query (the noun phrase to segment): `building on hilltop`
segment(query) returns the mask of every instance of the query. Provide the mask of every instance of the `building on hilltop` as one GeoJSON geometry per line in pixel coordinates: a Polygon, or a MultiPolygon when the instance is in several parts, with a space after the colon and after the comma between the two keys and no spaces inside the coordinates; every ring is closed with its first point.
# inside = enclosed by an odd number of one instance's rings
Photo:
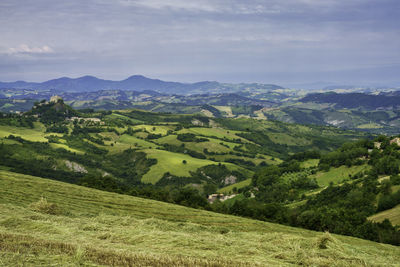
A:
{"type": "Polygon", "coordinates": [[[49,102],[52,103],[56,103],[60,100],[62,100],[62,98],[60,96],[56,95],[51,97],[49,102]]]}

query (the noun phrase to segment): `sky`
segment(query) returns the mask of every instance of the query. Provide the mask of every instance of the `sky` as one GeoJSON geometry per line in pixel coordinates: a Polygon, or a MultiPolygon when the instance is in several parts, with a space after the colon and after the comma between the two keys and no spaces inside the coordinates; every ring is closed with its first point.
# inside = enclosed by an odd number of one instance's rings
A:
{"type": "Polygon", "coordinates": [[[29,81],[43,81],[64,76],[75,77],[90,75],[105,79],[121,80],[135,74],[172,81],[189,82],[208,80],[237,83],[244,82],[274,83],[287,86],[314,83],[359,84],[400,84],[400,0],[149,0],[0,0],[0,81],[24,80],[29,81]]]}

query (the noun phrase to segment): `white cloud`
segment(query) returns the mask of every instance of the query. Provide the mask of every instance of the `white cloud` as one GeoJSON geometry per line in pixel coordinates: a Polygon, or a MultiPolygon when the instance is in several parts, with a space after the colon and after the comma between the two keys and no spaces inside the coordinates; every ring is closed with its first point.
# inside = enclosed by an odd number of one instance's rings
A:
{"type": "Polygon", "coordinates": [[[22,44],[16,47],[12,47],[8,49],[8,53],[11,54],[44,54],[53,53],[54,51],[52,48],[46,45],[37,47],[31,47],[25,44],[22,44]]]}

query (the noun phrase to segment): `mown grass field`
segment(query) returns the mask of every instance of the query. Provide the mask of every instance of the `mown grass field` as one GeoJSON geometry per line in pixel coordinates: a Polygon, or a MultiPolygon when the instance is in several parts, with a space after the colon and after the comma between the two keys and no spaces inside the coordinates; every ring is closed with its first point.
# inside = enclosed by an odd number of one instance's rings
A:
{"type": "Polygon", "coordinates": [[[232,216],[213,213],[155,201],[100,191],[40,178],[0,170],[0,265],[7,266],[138,266],[288,266],[296,265],[317,266],[395,266],[400,260],[400,248],[350,237],[320,233],[232,216]],[[47,201],[38,202],[43,196],[47,201]]]}

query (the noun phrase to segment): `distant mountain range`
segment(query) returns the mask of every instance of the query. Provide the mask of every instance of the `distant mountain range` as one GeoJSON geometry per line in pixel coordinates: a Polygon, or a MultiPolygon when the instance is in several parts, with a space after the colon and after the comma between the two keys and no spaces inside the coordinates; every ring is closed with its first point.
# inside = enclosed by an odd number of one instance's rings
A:
{"type": "Polygon", "coordinates": [[[52,90],[58,92],[89,92],[103,90],[128,90],[143,91],[150,90],[162,93],[173,94],[214,93],[220,93],[235,92],[248,89],[263,90],[283,89],[282,87],[272,84],[258,84],[254,83],[250,84],[229,84],[212,81],[205,81],[194,83],[189,83],[169,82],[156,79],[152,79],[139,75],[134,75],[124,80],[118,81],[106,80],[91,76],[85,76],[77,78],[72,78],[64,77],[47,81],[41,83],[20,81],[12,82],[0,82],[0,88],[30,89],[41,90],[52,90]]]}

